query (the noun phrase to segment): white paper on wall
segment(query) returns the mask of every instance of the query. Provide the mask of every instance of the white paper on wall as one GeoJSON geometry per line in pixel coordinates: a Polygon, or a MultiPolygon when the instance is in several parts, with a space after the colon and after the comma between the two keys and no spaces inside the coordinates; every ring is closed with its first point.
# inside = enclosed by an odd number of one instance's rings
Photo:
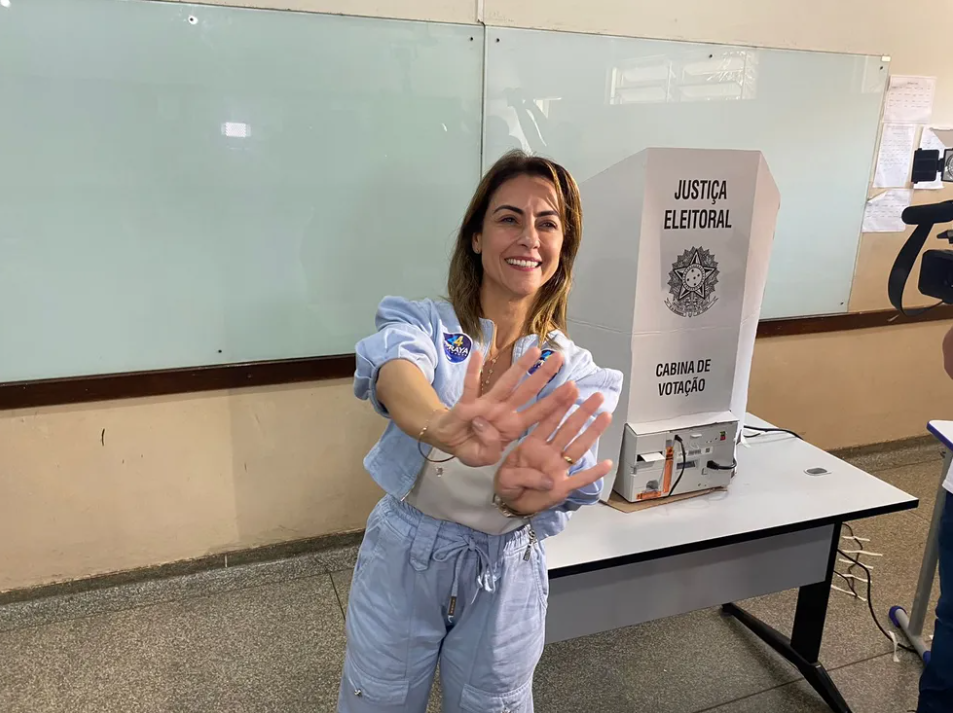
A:
{"type": "Polygon", "coordinates": [[[865,209],[862,232],[901,232],[905,230],[906,226],[901,219],[902,210],[910,206],[912,198],[912,189],[891,189],[868,200],[865,209]]]}
{"type": "Polygon", "coordinates": [[[917,127],[912,124],[884,124],[875,174],[873,187],[881,188],[902,187],[906,186],[910,178],[910,170],[914,147],[917,127]]]}
{"type": "Polygon", "coordinates": [[[890,76],[885,103],[884,121],[891,123],[926,123],[931,119],[936,82],[936,77],[902,75],[890,76]]]}

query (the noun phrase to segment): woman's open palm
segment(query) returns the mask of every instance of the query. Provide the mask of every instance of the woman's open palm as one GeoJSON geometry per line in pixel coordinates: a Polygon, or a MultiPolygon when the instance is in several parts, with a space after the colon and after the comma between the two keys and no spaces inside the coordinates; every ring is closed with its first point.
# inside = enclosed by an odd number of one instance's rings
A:
{"type": "Polygon", "coordinates": [[[594,394],[559,426],[572,404],[551,412],[526,439],[508,455],[495,475],[495,492],[515,511],[530,514],[540,512],[562,503],[574,491],[592,483],[608,474],[612,467],[612,461],[607,460],[573,475],[568,474],[571,465],[581,459],[611,423],[610,413],[601,413],[586,430],[581,430],[603,403],[602,394],[594,394]]]}
{"type": "Polygon", "coordinates": [[[531,375],[519,383],[541,356],[538,348],[529,350],[503,374],[486,394],[480,395],[482,358],[478,352],[472,353],[465,380],[463,394],[455,406],[435,418],[431,430],[442,449],[454,455],[464,464],[475,467],[498,463],[507,446],[518,439],[532,426],[556,411],[563,413],[576,401],[579,392],[573,383],[566,383],[547,397],[524,409],[519,410],[538,395],[562,365],[562,356],[556,352],[531,375]]]}

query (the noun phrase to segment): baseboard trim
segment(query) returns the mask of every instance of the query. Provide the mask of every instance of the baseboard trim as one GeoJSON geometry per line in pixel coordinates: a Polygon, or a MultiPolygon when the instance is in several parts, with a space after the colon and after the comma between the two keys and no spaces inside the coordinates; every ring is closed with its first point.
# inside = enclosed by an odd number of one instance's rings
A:
{"type": "Polygon", "coordinates": [[[923,435],[887,442],[830,450],[831,454],[843,460],[848,460],[898,451],[922,449],[926,451],[932,446],[941,447],[932,435],[923,435]]]}
{"type": "Polygon", "coordinates": [[[358,546],[363,536],[363,529],[361,529],[235,551],[73,580],[0,592],[0,605],[29,601],[50,597],[76,594],[146,581],[165,579],[230,567],[284,559],[300,555],[333,551],[358,546]]]}

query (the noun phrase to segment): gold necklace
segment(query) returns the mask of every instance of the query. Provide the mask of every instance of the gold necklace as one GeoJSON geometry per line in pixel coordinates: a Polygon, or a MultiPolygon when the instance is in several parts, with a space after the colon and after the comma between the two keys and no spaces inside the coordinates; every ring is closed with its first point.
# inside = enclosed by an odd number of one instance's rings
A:
{"type": "Polygon", "coordinates": [[[481,369],[481,396],[485,393],[489,385],[496,363],[500,356],[513,347],[513,346],[517,340],[515,340],[497,352],[496,356],[486,361],[481,369]]]}

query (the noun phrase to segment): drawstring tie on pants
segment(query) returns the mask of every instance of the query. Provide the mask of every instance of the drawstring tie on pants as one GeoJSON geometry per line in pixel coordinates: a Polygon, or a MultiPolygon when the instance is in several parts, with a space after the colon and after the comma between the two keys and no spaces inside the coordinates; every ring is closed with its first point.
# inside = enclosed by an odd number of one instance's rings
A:
{"type": "Polygon", "coordinates": [[[454,616],[459,586],[460,570],[468,552],[476,552],[478,559],[477,576],[476,580],[478,587],[470,603],[472,604],[481,590],[490,593],[494,592],[498,576],[491,564],[490,556],[484,544],[477,542],[472,536],[468,535],[434,550],[433,555],[433,560],[439,562],[446,562],[455,557],[453,578],[447,616],[452,620],[454,616]]]}

